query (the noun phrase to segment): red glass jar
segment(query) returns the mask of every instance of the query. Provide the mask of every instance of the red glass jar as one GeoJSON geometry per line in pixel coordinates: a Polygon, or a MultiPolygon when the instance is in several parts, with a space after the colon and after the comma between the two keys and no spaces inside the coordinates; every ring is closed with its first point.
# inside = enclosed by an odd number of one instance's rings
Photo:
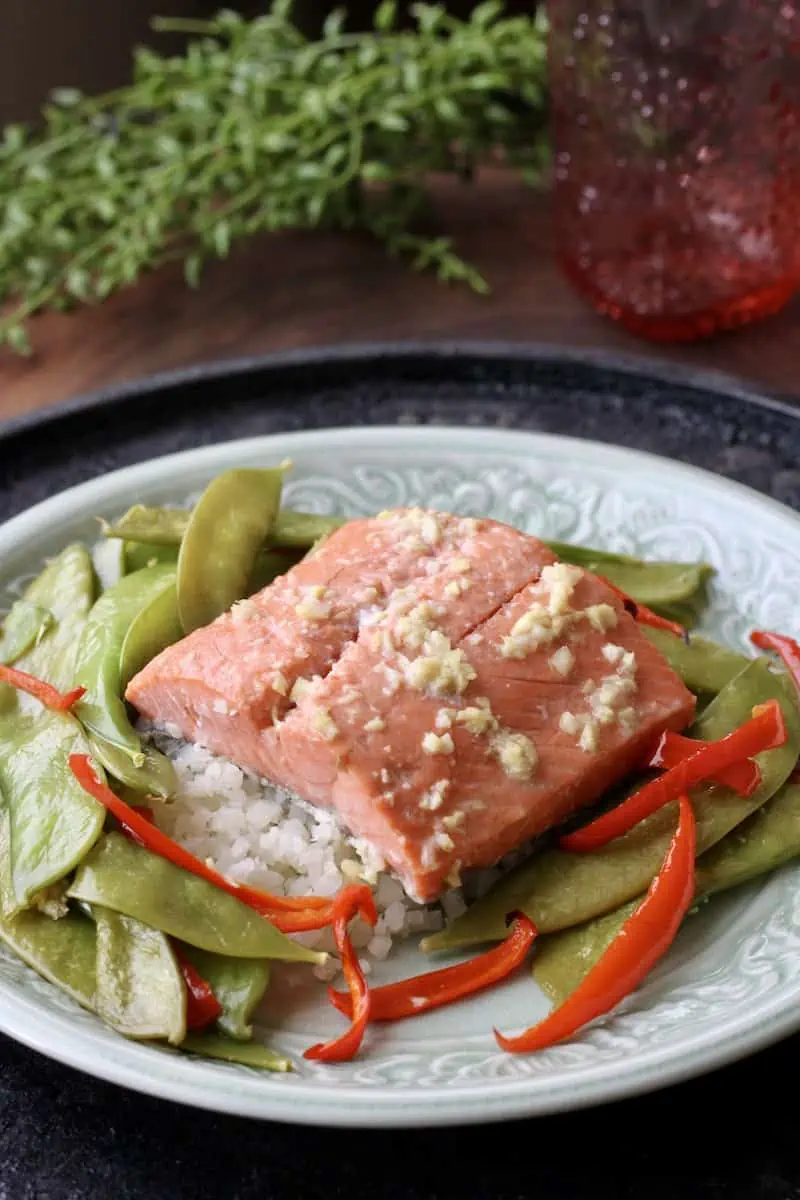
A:
{"type": "Polygon", "coordinates": [[[657,341],[690,340],[755,321],[780,309],[800,286],[800,0],[709,0],[644,0],[629,4],[606,0],[550,0],[550,72],[555,144],[555,222],[559,257],[568,276],[597,309],[642,336],[657,341]]]}

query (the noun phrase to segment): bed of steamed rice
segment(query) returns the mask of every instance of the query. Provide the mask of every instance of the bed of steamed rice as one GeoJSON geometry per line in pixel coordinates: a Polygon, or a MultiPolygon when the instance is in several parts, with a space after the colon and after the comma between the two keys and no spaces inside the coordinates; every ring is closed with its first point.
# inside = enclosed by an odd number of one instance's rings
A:
{"type": "MultiPolygon", "coordinates": [[[[178,776],[178,791],[168,800],[154,803],[154,816],[162,830],[230,879],[283,895],[333,896],[344,884],[363,878],[373,886],[379,917],[374,930],[358,921],[351,932],[367,973],[373,960],[383,960],[390,954],[393,940],[439,930],[445,917],[452,919],[466,908],[461,889],[448,891],[439,904],[425,907],[411,900],[371,846],[349,835],[332,812],[306,804],[282,790],[203,748],[142,725],[142,730],[172,761],[178,776]]],[[[297,935],[306,944],[330,951],[334,949],[330,930],[297,935]]],[[[339,962],[333,955],[325,966],[315,969],[320,978],[332,979],[339,970],[339,962]]],[[[482,891],[496,873],[482,872],[482,891]]]]}

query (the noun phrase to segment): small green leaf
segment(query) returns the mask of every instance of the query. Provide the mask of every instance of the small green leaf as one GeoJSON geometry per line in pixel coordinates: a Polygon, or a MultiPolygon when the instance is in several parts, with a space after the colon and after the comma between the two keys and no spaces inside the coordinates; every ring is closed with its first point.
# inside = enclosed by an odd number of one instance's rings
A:
{"type": "Polygon", "coordinates": [[[374,20],[374,26],[377,31],[385,33],[391,31],[395,26],[397,15],[397,5],[396,0],[382,0],[375,11],[374,20]]]}
{"type": "Polygon", "coordinates": [[[3,339],[8,347],[17,353],[27,356],[32,353],[32,348],[25,329],[21,324],[13,324],[0,331],[3,339]]]}
{"type": "Polygon", "coordinates": [[[322,31],[323,39],[328,40],[335,40],[341,35],[346,18],[346,10],[338,8],[331,11],[324,20],[322,31]]]}
{"type": "Polygon", "coordinates": [[[50,97],[53,103],[62,108],[70,108],[74,107],[82,101],[83,95],[81,91],[75,88],[69,87],[62,87],[51,90],[50,97]]]}
{"type": "Polygon", "coordinates": [[[388,131],[399,132],[405,132],[408,128],[408,120],[399,113],[390,111],[378,113],[377,119],[377,123],[380,128],[388,131]]]}
{"type": "Polygon", "coordinates": [[[184,276],[188,285],[193,288],[197,288],[199,285],[202,266],[202,256],[196,252],[188,256],[184,263],[184,276]]]}
{"type": "Polygon", "coordinates": [[[231,230],[230,223],[224,219],[217,222],[213,229],[212,238],[214,248],[220,257],[227,257],[230,249],[231,239],[231,230]]]}

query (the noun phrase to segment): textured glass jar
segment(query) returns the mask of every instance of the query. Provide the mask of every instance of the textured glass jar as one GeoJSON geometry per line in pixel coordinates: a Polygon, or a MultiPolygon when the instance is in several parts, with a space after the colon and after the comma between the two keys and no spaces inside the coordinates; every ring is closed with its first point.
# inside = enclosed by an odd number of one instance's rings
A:
{"type": "Polygon", "coordinates": [[[753,321],[779,310],[800,286],[800,0],[711,0],[643,0],[633,3],[551,0],[550,78],[554,116],[556,232],[559,256],[567,275],[596,308],[642,336],[659,341],[690,340],[753,321]]]}

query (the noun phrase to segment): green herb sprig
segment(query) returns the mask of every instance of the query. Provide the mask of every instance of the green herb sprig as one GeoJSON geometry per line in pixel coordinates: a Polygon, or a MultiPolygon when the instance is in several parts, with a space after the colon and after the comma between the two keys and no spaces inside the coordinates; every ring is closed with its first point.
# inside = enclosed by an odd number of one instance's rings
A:
{"type": "Polygon", "coordinates": [[[416,269],[432,268],[444,281],[462,281],[478,291],[488,290],[485,279],[456,253],[449,238],[419,233],[430,174],[446,172],[468,180],[482,161],[499,156],[537,183],[547,163],[544,80],[546,31],[543,18],[508,17],[494,0],[479,5],[464,22],[429,4],[416,5],[412,29],[397,28],[395,0],[381,2],[370,33],[346,33],[341,11],[327,18],[320,40],[310,42],[291,21],[291,0],[278,0],[267,14],[251,21],[225,10],[208,22],[156,18],[155,29],[189,34],[186,53],[170,58],[139,48],[131,85],[94,99],[67,88],[53,93],[41,127],[8,126],[0,146],[0,342],[29,353],[28,319],[41,311],[98,302],[165,262],[182,259],[187,282],[195,286],[209,257],[226,257],[233,243],[261,232],[316,227],[366,230],[382,241],[390,253],[407,255],[416,269]]]}

